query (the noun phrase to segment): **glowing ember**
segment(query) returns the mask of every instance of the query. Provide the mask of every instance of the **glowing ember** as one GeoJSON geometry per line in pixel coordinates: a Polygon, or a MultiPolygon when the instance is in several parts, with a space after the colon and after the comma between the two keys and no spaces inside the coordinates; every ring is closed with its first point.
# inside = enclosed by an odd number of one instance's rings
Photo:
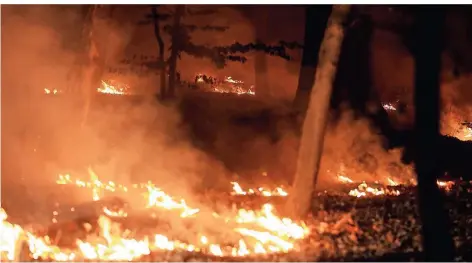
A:
{"type": "MultiPolygon", "coordinates": [[[[105,206],[102,210],[103,214],[98,219],[99,234],[89,233],[85,239],[76,240],[76,249],[60,248],[52,243],[48,236],[38,236],[6,221],[6,211],[0,210],[1,227],[0,246],[2,252],[8,260],[15,260],[15,253],[18,241],[23,235],[29,247],[31,256],[36,259],[40,258],[56,261],[100,260],[112,261],[137,260],[142,256],[147,255],[154,251],[165,250],[169,251],[176,250],[203,252],[217,256],[245,256],[253,254],[263,254],[279,252],[287,252],[297,248],[295,242],[304,238],[309,234],[309,230],[303,223],[299,224],[288,218],[281,218],[274,214],[274,207],[270,204],[265,204],[260,211],[240,209],[233,213],[221,215],[214,213],[209,214],[216,222],[224,220],[220,223],[215,224],[225,226],[240,238],[235,239],[232,246],[227,245],[228,240],[224,240],[225,245],[218,244],[216,237],[211,237],[203,233],[199,234],[198,242],[193,244],[172,239],[161,233],[154,233],[139,237],[131,236],[132,231],[122,228],[121,224],[111,221],[116,217],[128,217],[127,212],[121,209],[115,211],[105,206]]],[[[125,193],[134,189],[142,192],[146,199],[146,208],[157,208],[178,212],[181,218],[194,218],[203,213],[197,208],[192,208],[182,199],[175,199],[151,183],[139,184],[128,187],[112,182],[103,183],[89,167],[90,181],[72,179],[70,175],[60,175],[57,181],[58,184],[75,186],[91,190],[91,199],[100,200],[105,192],[112,192],[121,191],[125,193]]],[[[264,193],[285,193],[282,189],[270,191],[264,193]]],[[[85,229],[91,229],[90,225],[84,225],[85,229]]]]}
{"type": "Polygon", "coordinates": [[[235,182],[230,182],[233,186],[233,190],[230,195],[253,195],[268,196],[266,197],[273,196],[286,196],[289,194],[281,187],[276,187],[275,189],[271,190],[267,189],[263,187],[254,188],[250,188],[245,190],[241,187],[239,183],[235,182]]]}

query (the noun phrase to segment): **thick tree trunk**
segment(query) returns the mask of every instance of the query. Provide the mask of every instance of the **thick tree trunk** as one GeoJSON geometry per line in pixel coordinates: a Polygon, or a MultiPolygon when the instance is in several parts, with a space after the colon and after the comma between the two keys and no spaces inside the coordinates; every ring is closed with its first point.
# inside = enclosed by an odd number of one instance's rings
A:
{"type": "Polygon", "coordinates": [[[323,146],[324,135],[326,127],[331,94],[335,77],[342,43],[344,36],[343,24],[350,10],[350,5],[334,5],[328,23],[319,53],[319,60],[315,78],[315,83],[311,93],[308,108],[304,122],[303,127],[298,156],[297,169],[288,201],[286,210],[294,216],[301,217],[310,209],[312,192],[316,182],[321,157],[323,146]]]}
{"type": "Polygon", "coordinates": [[[159,15],[157,11],[157,6],[153,6],[152,9],[152,13],[154,20],[154,30],[155,36],[158,42],[159,48],[159,61],[161,66],[160,75],[160,95],[161,99],[165,98],[166,96],[166,68],[164,54],[165,50],[164,49],[164,42],[160,33],[160,30],[159,15]]]}
{"type": "Polygon", "coordinates": [[[294,102],[294,107],[297,112],[305,113],[308,106],[309,96],[314,83],[316,67],[318,60],[318,54],[328,19],[332,9],[332,5],[310,5],[306,7],[305,14],[305,30],[303,54],[299,76],[298,85],[294,102]]]}
{"type": "Polygon", "coordinates": [[[185,9],[185,5],[177,5],[176,10],[174,16],[173,26],[172,39],[172,45],[171,54],[169,62],[169,83],[167,95],[170,98],[174,97],[175,95],[176,69],[177,65],[178,53],[180,49],[180,25],[181,19],[184,13],[185,9]]]}
{"type": "Polygon", "coordinates": [[[414,139],[417,152],[415,156],[415,167],[418,179],[419,209],[422,225],[423,246],[425,253],[425,261],[454,261],[454,245],[450,233],[450,223],[447,213],[444,209],[444,204],[436,182],[439,175],[437,151],[442,150],[438,145],[440,136],[439,130],[440,106],[439,96],[440,92],[439,82],[441,63],[441,35],[444,16],[444,11],[437,7],[425,7],[418,10],[416,20],[416,35],[415,66],[415,126],[414,139]]]}

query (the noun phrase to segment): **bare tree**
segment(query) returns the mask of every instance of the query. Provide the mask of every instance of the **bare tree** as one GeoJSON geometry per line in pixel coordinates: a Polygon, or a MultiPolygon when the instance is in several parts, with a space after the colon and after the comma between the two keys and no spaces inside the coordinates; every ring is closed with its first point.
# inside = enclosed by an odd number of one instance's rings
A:
{"type": "Polygon", "coordinates": [[[312,192],[316,182],[323,146],[324,135],[326,127],[331,94],[335,77],[342,43],[344,35],[343,23],[347,17],[350,11],[350,5],[334,5],[331,13],[319,53],[318,65],[316,71],[314,86],[311,93],[308,107],[303,127],[298,156],[297,169],[292,186],[291,194],[288,200],[287,209],[293,216],[301,217],[310,209],[312,192]]]}
{"type": "MultiPolygon", "coordinates": [[[[254,68],[256,93],[257,95],[265,98],[269,98],[272,94],[270,86],[268,79],[268,65],[267,60],[266,53],[258,51],[260,52],[255,52],[254,59],[254,68]]],[[[266,36],[267,36],[268,22],[267,23],[268,16],[268,12],[263,10],[259,10],[260,7],[265,8],[264,6],[259,6],[255,5],[257,6],[252,6],[252,13],[250,17],[253,21],[255,31],[256,43],[263,43],[268,40],[266,36]]]]}
{"type": "Polygon", "coordinates": [[[99,86],[104,72],[106,63],[104,54],[100,54],[96,36],[97,22],[98,5],[92,5],[89,9],[86,18],[85,25],[83,31],[83,36],[85,41],[86,49],[84,56],[83,72],[81,86],[81,90],[83,93],[85,100],[84,110],[81,124],[81,128],[85,126],[87,120],[92,98],[94,93],[99,86]]]}
{"type": "Polygon", "coordinates": [[[169,82],[168,91],[166,95],[171,98],[175,96],[176,71],[177,63],[178,56],[181,49],[180,44],[181,46],[182,38],[181,19],[184,14],[185,10],[185,5],[177,5],[173,18],[173,29],[171,37],[172,37],[172,42],[171,53],[169,61],[169,82]]]}
{"type": "Polygon", "coordinates": [[[154,33],[156,38],[158,42],[159,50],[159,58],[158,58],[161,66],[160,79],[160,94],[161,98],[165,98],[166,94],[166,68],[164,54],[165,53],[164,46],[164,42],[160,33],[160,19],[159,14],[157,11],[157,7],[159,7],[155,5],[153,6],[152,7],[152,14],[154,25],[154,33]]]}
{"type": "Polygon", "coordinates": [[[84,56],[84,60],[82,72],[83,72],[81,84],[81,91],[83,94],[85,103],[84,106],[81,127],[85,125],[88,115],[92,97],[92,87],[91,87],[93,76],[94,70],[94,60],[98,55],[98,51],[94,41],[93,40],[93,22],[95,14],[97,9],[97,5],[91,5],[88,9],[82,34],[83,34],[84,43],[86,46],[86,50],[83,55],[84,56]]]}

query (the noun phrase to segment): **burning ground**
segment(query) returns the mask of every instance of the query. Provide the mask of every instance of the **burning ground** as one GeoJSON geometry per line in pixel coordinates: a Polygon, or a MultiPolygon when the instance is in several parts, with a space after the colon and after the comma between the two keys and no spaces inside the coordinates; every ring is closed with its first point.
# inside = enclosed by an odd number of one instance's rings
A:
{"type": "MultiPolygon", "coordinates": [[[[64,42],[74,42],[59,38],[56,31],[24,18],[40,20],[48,15],[31,12],[14,23],[16,27],[1,27],[11,36],[1,45],[13,47],[24,57],[19,59],[9,52],[1,59],[8,67],[2,67],[2,141],[2,199],[0,245],[2,260],[42,260],[167,261],[336,260],[370,259],[391,254],[418,259],[420,248],[419,222],[416,212],[415,191],[411,167],[400,164],[400,151],[386,152],[367,121],[355,119],[347,113],[340,123],[331,125],[326,141],[320,184],[329,191],[318,190],[313,199],[313,214],[301,221],[284,217],[282,205],[291,191],[285,183],[270,183],[273,179],[292,175],[298,137],[287,129],[285,124],[275,121],[276,143],[245,127],[222,125],[214,120],[231,112],[216,110],[211,103],[201,105],[208,108],[215,118],[196,118],[197,122],[208,123],[208,130],[216,132],[215,140],[209,143],[223,154],[210,154],[206,147],[197,147],[179,113],[174,107],[141,98],[123,96],[133,87],[106,79],[97,90],[86,126],[81,128],[82,108],[79,101],[65,91],[67,73],[72,66],[74,52],[63,47],[64,42]],[[242,154],[258,165],[269,163],[269,171],[253,177],[250,184],[228,172],[228,159],[243,167],[247,159],[240,159],[242,154]],[[227,157],[223,165],[216,157],[227,157]],[[231,139],[230,149],[222,147],[231,139]]],[[[448,200],[448,209],[453,220],[456,245],[461,249],[470,246],[470,183],[458,181],[438,181],[448,200]]],[[[237,86],[222,89],[206,82],[208,91],[254,95],[251,88],[243,91],[237,86]]],[[[62,26],[74,22],[70,13],[64,12],[64,17],[56,17],[62,26]]],[[[228,77],[222,81],[226,84],[239,81],[228,77]]],[[[227,101],[220,100],[220,107],[229,107],[227,101]]],[[[248,122],[243,117],[238,122],[248,122]]]]}
{"type": "MultiPolygon", "coordinates": [[[[286,184],[276,185],[270,184],[272,173],[263,173],[251,183],[231,179],[223,165],[196,148],[189,140],[174,108],[147,101],[133,101],[125,96],[114,96],[116,92],[98,99],[90,118],[89,128],[79,132],[72,122],[50,123],[55,130],[46,145],[36,148],[29,144],[24,145],[21,163],[39,159],[38,167],[26,169],[17,176],[2,178],[2,232],[1,246],[4,259],[45,260],[69,261],[74,260],[116,260],[176,261],[209,260],[217,261],[264,260],[277,261],[370,259],[393,254],[401,259],[420,258],[420,225],[416,211],[415,190],[411,167],[400,166],[392,170],[386,169],[393,163],[399,164],[399,153],[385,152],[367,122],[346,116],[343,121],[330,127],[323,162],[322,186],[330,191],[317,191],[313,199],[313,215],[300,221],[283,217],[283,204],[290,191],[286,184]],[[53,154],[54,167],[42,165],[46,154],[53,154]],[[22,184],[26,192],[19,195],[18,184],[22,184]],[[42,174],[40,180],[31,173],[42,174]],[[362,147],[349,147],[361,142],[362,147]],[[263,178],[267,178],[266,183],[259,185],[263,178]]],[[[454,222],[454,233],[457,246],[461,249],[470,245],[468,203],[471,188],[469,183],[458,181],[437,181],[447,198],[450,214],[454,222]]],[[[52,96],[41,94],[49,103],[41,106],[48,116],[59,107],[70,107],[66,97],[52,96]]]]}
{"type": "MultiPolygon", "coordinates": [[[[83,191],[90,195],[90,202],[73,205],[56,202],[50,216],[50,223],[42,226],[28,224],[22,227],[9,222],[5,210],[1,210],[1,240],[2,260],[23,260],[36,259],[62,261],[79,260],[104,260],[108,261],[149,260],[189,261],[226,260],[259,260],[284,261],[341,259],[346,260],[375,258],[395,252],[397,256],[394,260],[420,259],[420,241],[418,217],[416,213],[414,187],[399,185],[392,181],[390,186],[361,183],[357,186],[347,177],[340,175],[338,179],[344,185],[336,191],[315,192],[314,214],[304,222],[298,222],[275,215],[275,209],[289,193],[283,187],[269,188],[245,188],[233,181],[227,193],[220,192],[206,195],[213,205],[212,210],[208,206],[201,209],[190,202],[170,196],[150,182],[126,186],[115,182],[104,182],[89,168],[90,179],[86,181],[75,179],[69,175],[59,175],[56,182],[60,193],[83,191]],[[138,209],[131,207],[125,202],[127,194],[142,195],[143,206],[138,209]],[[216,197],[227,203],[215,205],[216,197]]],[[[454,223],[455,244],[461,249],[470,245],[468,227],[471,216],[467,199],[472,191],[469,182],[437,181],[447,198],[450,215],[454,223]]],[[[461,255],[467,255],[468,251],[462,251],[461,255]]]]}
{"type": "MultiPolygon", "coordinates": [[[[49,117],[51,131],[46,144],[30,144],[43,141],[40,137],[25,143],[18,161],[27,163],[36,160],[36,165],[2,180],[2,260],[52,260],[61,261],[82,260],[127,261],[131,260],[172,261],[212,260],[216,261],[265,260],[276,261],[373,259],[394,253],[401,260],[409,258],[421,259],[420,226],[416,212],[415,187],[411,167],[400,164],[400,152],[386,152],[381,146],[380,140],[366,121],[355,119],[347,113],[341,122],[331,125],[326,141],[321,184],[327,191],[317,191],[313,199],[313,215],[300,221],[284,217],[283,204],[290,191],[286,184],[276,185],[270,183],[272,176],[271,172],[259,174],[265,183],[258,186],[262,179],[252,178],[253,184],[231,179],[226,168],[212,157],[194,146],[175,109],[152,101],[121,96],[124,91],[104,81],[96,94],[106,93],[103,97],[97,97],[86,129],[77,129],[74,117],[81,116],[67,97],[45,91],[33,102],[41,104],[39,112],[30,112],[30,118],[36,119],[43,114],[49,117]],[[69,118],[64,118],[56,109],[69,109],[69,118]],[[18,184],[23,185],[24,193],[18,195],[18,184]],[[62,119],[59,125],[51,117],[62,119]],[[41,179],[31,175],[41,174],[41,179]]],[[[469,229],[468,199],[471,191],[470,183],[461,181],[437,181],[447,198],[450,214],[454,222],[455,243],[466,257],[468,252],[464,248],[470,245],[469,229]]],[[[468,129],[462,129],[455,135],[466,141],[468,129]]]]}

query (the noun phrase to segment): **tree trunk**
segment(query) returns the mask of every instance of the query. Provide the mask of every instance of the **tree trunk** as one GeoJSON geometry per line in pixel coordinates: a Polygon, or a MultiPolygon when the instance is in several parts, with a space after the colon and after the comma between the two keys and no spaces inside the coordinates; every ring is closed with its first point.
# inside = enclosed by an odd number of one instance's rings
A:
{"type": "Polygon", "coordinates": [[[87,54],[85,56],[84,71],[81,88],[85,99],[85,102],[81,127],[84,127],[87,121],[91,103],[92,98],[95,90],[99,87],[102,75],[104,70],[105,64],[104,58],[100,56],[98,46],[96,41],[94,37],[94,26],[95,17],[97,13],[98,5],[93,5],[89,10],[87,17],[86,24],[84,28],[84,37],[86,41],[86,45],[88,46],[87,54]]]}
{"type": "MultiPolygon", "coordinates": [[[[272,94],[268,80],[268,71],[267,58],[265,53],[261,51],[256,51],[254,59],[255,83],[256,95],[262,97],[266,98],[272,96],[272,94]]],[[[263,43],[269,40],[266,38],[267,22],[267,17],[266,12],[263,12],[255,6],[253,9],[252,19],[254,19],[255,31],[256,42],[260,42],[263,43]]]]}
{"type": "Polygon", "coordinates": [[[181,19],[184,13],[185,9],[185,5],[177,5],[176,10],[174,16],[173,26],[172,39],[172,45],[171,54],[169,62],[169,85],[167,94],[169,98],[173,98],[175,95],[176,67],[177,65],[178,54],[180,50],[180,32],[181,30],[180,25],[181,19]]]}
{"type": "Polygon", "coordinates": [[[424,7],[417,11],[416,31],[415,70],[415,103],[416,107],[415,114],[414,146],[417,151],[415,155],[415,167],[418,179],[419,211],[422,224],[423,247],[425,252],[425,261],[454,261],[454,245],[450,233],[450,223],[447,213],[444,209],[443,201],[436,182],[439,175],[437,150],[442,150],[438,144],[440,136],[439,129],[440,108],[439,99],[440,89],[439,78],[440,78],[442,39],[441,35],[444,18],[444,11],[437,7],[424,7]]]}
{"type": "Polygon", "coordinates": [[[294,216],[299,217],[303,216],[310,210],[312,192],[316,182],[321,157],[323,146],[324,135],[326,127],[331,94],[336,73],[342,42],[344,37],[343,24],[350,10],[350,5],[334,5],[328,23],[319,53],[319,60],[315,78],[315,83],[311,93],[308,108],[303,126],[302,136],[300,142],[297,165],[297,169],[288,201],[286,210],[294,216]]]}
{"type": "Polygon", "coordinates": [[[160,70],[160,96],[163,100],[166,96],[166,68],[164,54],[165,50],[164,49],[164,43],[161,35],[160,32],[159,15],[157,11],[157,6],[153,6],[152,9],[152,13],[154,21],[154,30],[155,36],[158,42],[159,48],[159,63],[161,67],[160,70]]]}
{"type": "Polygon", "coordinates": [[[313,86],[316,68],[318,61],[318,54],[328,19],[332,9],[332,5],[308,5],[305,10],[305,29],[303,54],[299,76],[298,85],[294,102],[294,107],[297,112],[305,113],[308,106],[309,95],[313,86]]]}

